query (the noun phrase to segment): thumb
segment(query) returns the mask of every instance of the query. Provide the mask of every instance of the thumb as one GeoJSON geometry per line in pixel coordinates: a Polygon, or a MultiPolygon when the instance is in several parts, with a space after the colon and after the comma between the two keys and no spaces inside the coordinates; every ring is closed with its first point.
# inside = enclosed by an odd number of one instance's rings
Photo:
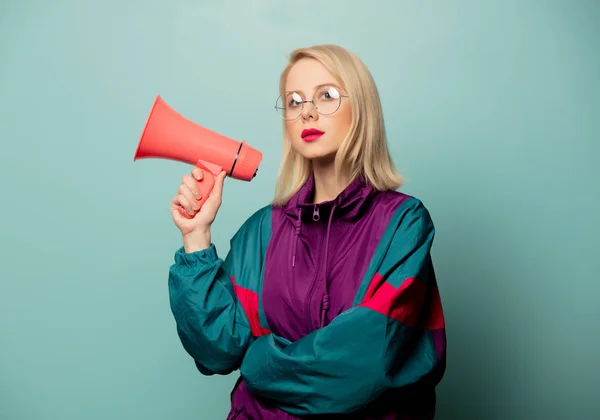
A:
{"type": "Polygon", "coordinates": [[[226,176],[227,175],[225,171],[221,171],[217,177],[215,179],[215,184],[212,191],[212,196],[217,200],[221,200],[222,196],[223,187],[226,176]]]}

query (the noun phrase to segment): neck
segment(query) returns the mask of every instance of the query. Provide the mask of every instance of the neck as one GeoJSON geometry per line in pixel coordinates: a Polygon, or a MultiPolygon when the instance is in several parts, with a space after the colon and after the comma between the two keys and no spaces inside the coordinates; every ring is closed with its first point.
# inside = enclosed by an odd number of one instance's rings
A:
{"type": "Polygon", "coordinates": [[[333,162],[323,164],[317,161],[313,161],[313,170],[315,186],[315,190],[313,202],[317,203],[334,200],[348,185],[349,181],[346,176],[336,177],[335,170],[333,162]]]}

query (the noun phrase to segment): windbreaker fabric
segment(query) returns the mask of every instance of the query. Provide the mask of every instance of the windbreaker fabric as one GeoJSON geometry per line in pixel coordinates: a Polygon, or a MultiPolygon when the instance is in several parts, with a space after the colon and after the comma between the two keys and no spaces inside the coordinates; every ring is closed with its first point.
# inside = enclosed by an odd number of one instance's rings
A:
{"type": "Polygon", "coordinates": [[[435,387],[444,374],[446,358],[445,322],[430,252],[435,231],[429,212],[418,199],[396,191],[379,192],[360,179],[353,182],[334,200],[316,205],[311,203],[315,180],[311,177],[300,191],[283,207],[269,205],[253,213],[232,238],[229,252],[224,260],[219,257],[213,243],[208,249],[186,254],[182,247],[176,251],[169,272],[170,303],[182,344],[194,361],[198,370],[205,375],[228,374],[239,369],[241,376],[231,394],[231,411],[227,419],[284,420],[303,418],[374,420],[409,419],[433,419],[435,411],[435,387]]]}

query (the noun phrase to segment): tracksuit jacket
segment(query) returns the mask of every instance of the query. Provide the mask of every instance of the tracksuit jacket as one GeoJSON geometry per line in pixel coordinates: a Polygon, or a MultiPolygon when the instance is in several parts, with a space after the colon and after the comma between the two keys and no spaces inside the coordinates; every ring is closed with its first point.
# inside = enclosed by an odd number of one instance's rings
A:
{"type": "Polygon", "coordinates": [[[430,251],[434,237],[434,226],[427,208],[416,198],[397,191],[377,191],[359,177],[333,200],[313,205],[314,179],[312,175],[302,188],[283,206],[269,204],[250,216],[231,239],[229,252],[224,260],[219,257],[213,243],[205,250],[188,253],[181,247],[175,253],[168,280],[170,303],[180,340],[199,372],[205,375],[226,374],[239,370],[240,376],[231,394],[231,410],[226,420],[353,419],[359,420],[434,419],[436,398],[435,388],[445,374],[446,338],[444,318],[430,251]]]}

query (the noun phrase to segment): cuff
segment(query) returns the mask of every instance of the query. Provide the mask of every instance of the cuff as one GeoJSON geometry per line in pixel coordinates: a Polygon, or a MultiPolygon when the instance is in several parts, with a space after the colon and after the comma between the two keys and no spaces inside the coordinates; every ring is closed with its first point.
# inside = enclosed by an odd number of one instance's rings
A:
{"type": "Polygon", "coordinates": [[[198,265],[205,265],[214,263],[218,258],[218,257],[215,245],[211,243],[210,247],[203,250],[195,251],[190,253],[186,253],[183,246],[178,249],[175,253],[174,257],[175,263],[181,266],[186,267],[194,267],[198,265]]]}

